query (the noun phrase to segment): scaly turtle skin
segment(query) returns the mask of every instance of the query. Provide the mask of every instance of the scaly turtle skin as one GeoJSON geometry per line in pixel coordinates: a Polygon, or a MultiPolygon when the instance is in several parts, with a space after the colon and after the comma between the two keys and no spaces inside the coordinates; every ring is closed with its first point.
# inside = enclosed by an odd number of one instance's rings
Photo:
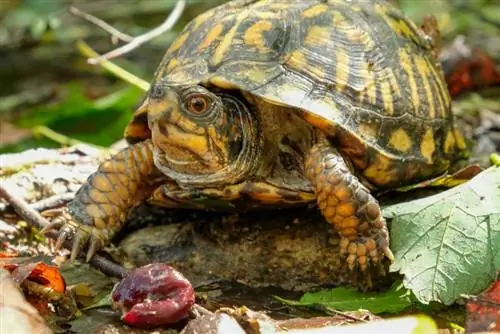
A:
{"type": "Polygon", "coordinates": [[[386,223],[371,191],[398,187],[430,178],[444,172],[464,149],[463,139],[454,129],[449,96],[440,67],[433,55],[430,38],[387,2],[328,0],[272,0],[254,1],[245,0],[231,2],[204,13],[191,22],[171,45],[158,69],[150,90],[125,131],[125,136],[132,145],[101,165],[99,169],[78,192],[65,215],[50,227],[61,227],[60,245],[66,238],[74,236],[73,259],[82,247],[88,247],[87,258],[108,242],[122,226],[130,209],[144,200],[172,208],[192,208],[242,211],[252,209],[303,205],[316,200],[326,220],[336,227],[341,237],[340,250],[349,268],[365,271],[370,264],[379,265],[384,256],[392,260],[386,223]]]}

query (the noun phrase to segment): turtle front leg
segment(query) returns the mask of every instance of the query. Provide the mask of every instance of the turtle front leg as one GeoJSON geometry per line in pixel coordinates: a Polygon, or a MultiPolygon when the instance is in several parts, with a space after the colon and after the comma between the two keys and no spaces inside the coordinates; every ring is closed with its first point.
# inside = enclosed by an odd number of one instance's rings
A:
{"type": "Polygon", "coordinates": [[[358,267],[364,272],[370,264],[377,264],[381,262],[384,255],[392,261],[393,255],[389,247],[389,237],[386,222],[382,215],[377,201],[353,174],[352,176],[342,156],[325,140],[313,146],[305,163],[305,172],[315,190],[318,204],[320,209],[328,222],[335,225],[341,237],[340,246],[341,255],[345,257],[348,267],[352,270],[358,267]]]}
{"type": "Polygon", "coordinates": [[[77,192],[73,200],[64,211],[62,215],[58,217],[48,226],[42,232],[59,228],[60,233],[56,245],[56,249],[60,248],[66,239],[72,239],[73,245],[71,253],[71,260],[74,260],[82,248],[88,247],[86,260],[89,261],[96,251],[110,242],[111,238],[121,229],[131,209],[149,197],[154,190],[155,176],[160,175],[153,162],[152,143],[148,140],[131,146],[121,151],[100,165],[97,171],[90,176],[87,181],[77,192]]]}

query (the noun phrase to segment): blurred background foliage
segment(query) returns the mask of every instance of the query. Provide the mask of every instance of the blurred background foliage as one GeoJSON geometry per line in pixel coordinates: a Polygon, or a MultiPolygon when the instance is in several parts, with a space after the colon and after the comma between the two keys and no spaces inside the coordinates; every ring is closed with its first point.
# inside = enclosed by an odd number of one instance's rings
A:
{"type": "MultiPolygon", "coordinates": [[[[102,19],[123,32],[133,36],[141,34],[162,23],[176,4],[174,0],[0,0],[0,152],[11,152],[39,146],[58,147],[59,143],[33,135],[38,126],[44,126],[72,138],[100,146],[108,146],[120,139],[132,111],[143,95],[142,91],[105,72],[98,66],[89,65],[74,45],[79,40],[84,40],[101,54],[118,46],[107,33],[90,23],[72,15],[67,11],[71,5],[102,19]]],[[[432,14],[437,17],[445,43],[449,43],[459,34],[470,36],[476,41],[481,41],[483,35],[500,36],[500,2],[496,0],[399,0],[394,2],[419,25],[425,15],[432,14]]],[[[186,23],[200,13],[225,1],[221,0],[188,0],[186,9],[173,29],[126,55],[112,61],[145,80],[150,80],[166,49],[186,23]]],[[[491,53],[500,55],[500,43],[489,43],[488,48],[498,48],[491,53]]]]}

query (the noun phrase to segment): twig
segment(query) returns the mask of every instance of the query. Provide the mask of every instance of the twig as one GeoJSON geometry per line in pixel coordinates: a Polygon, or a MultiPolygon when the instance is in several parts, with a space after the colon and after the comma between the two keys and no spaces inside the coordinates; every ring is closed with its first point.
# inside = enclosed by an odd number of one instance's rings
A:
{"type": "Polygon", "coordinates": [[[38,137],[45,137],[63,146],[87,145],[102,150],[106,148],[100,146],[88,143],[83,142],[79,140],[66,136],[51,129],[45,126],[36,126],[31,129],[33,136],[38,137]]]}
{"type": "Polygon", "coordinates": [[[70,201],[74,198],[75,194],[75,193],[71,192],[70,193],[66,193],[55,195],[52,196],[41,200],[35,203],[30,204],[30,207],[35,210],[39,212],[49,209],[54,209],[52,208],[58,207],[70,201]]]}
{"type": "Polygon", "coordinates": [[[213,312],[198,304],[194,304],[193,307],[193,311],[195,311],[199,313],[201,315],[209,316],[213,316],[214,314],[213,312]]]}
{"type": "MultiPolygon", "coordinates": [[[[103,68],[107,70],[116,76],[129,83],[145,91],[149,90],[150,84],[146,81],[136,76],[125,70],[108,60],[103,60],[100,64],[103,68]]],[[[81,53],[87,57],[98,57],[99,55],[87,44],[83,41],[77,41],[77,47],[81,53]]]]}
{"type": "MultiPolygon", "coordinates": [[[[39,227],[40,229],[48,225],[50,223],[37,212],[29,206],[29,204],[21,198],[17,197],[9,192],[0,183],[0,197],[5,199],[23,219],[31,225],[39,227]]],[[[123,277],[127,275],[129,271],[121,266],[114,263],[99,255],[94,255],[91,260],[90,263],[93,267],[98,269],[107,275],[117,277],[123,277]]],[[[58,232],[50,231],[45,234],[46,236],[54,240],[56,240],[58,236],[58,232]]],[[[63,246],[67,249],[72,249],[71,240],[66,240],[63,246]]]]}
{"type": "Polygon", "coordinates": [[[348,313],[337,310],[321,304],[316,304],[312,307],[315,309],[332,315],[339,315],[344,317],[348,319],[363,323],[368,323],[368,321],[356,316],[352,315],[348,313]]]}
{"type": "MultiPolygon", "coordinates": [[[[37,212],[30,207],[28,203],[21,198],[15,196],[10,193],[0,184],[0,198],[4,198],[25,221],[30,224],[39,227],[40,229],[48,225],[50,223],[37,212]]],[[[107,275],[120,278],[123,278],[130,273],[130,271],[119,265],[97,254],[95,254],[90,261],[90,265],[107,275]]],[[[205,308],[197,304],[195,304],[192,308],[201,314],[208,315],[213,315],[213,313],[205,308]]],[[[58,233],[53,231],[47,231],[46,236],[54,240],[58,239],[58,233]]],[[[66,240],[63,245],[67,249],[71,249],[72,245],[70,240],[66,240]]]]}
{"type": "Polygon", "coordinates": [[[138,36],[134,38],[128,43],[122,46],[102,55],[88,59],[88,63],[93,64],[97,64],[102,62],[102,61],[114,58],[120,56],[133,50],[144,43],[164,33],[172,28],[177,22],[181,16],[186,4],[186,0],[178,0],[174,8],[170,14],[164,22],[159,26],[155,28],[144,34],[138,36]]]}
{"type": "Polygon", "coordinates": [[[121,32],[115,28],[104,21],[92,15],[77,8],[73,6],[69,6],[69,12],[74,15],[78,17],[82,18],[94,24],[110,34],[113,37],[124,42],[130,42],[134,40],[134,37],[121,32]]]}

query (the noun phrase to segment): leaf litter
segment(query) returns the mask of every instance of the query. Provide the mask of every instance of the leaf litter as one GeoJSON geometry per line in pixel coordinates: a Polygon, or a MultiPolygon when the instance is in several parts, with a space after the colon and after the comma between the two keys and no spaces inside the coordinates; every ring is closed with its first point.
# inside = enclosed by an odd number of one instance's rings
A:
{"type": "Polygon", "coordinates": [[[391,228],[391,245],[396,259],[390,270],[404,275],[404,285],[413,292],[419,301],[426,304],[435,301],[450,305],[465,294],[473,294],[485,289],[495,278],[500,265],[500,167],[491,167],[466,183],[438,194],[421,199],[397,204],[384,208],[384,216],[392,219],[391,228]]]}

